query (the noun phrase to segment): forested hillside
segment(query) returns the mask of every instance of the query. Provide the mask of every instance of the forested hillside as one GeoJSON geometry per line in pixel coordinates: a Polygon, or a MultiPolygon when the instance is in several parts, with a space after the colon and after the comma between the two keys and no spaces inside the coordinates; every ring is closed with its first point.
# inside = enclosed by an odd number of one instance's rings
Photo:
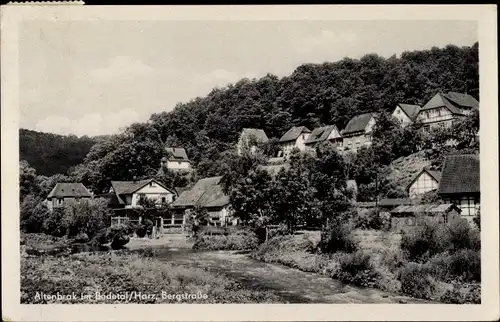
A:
{"type": "Polygon", "coordinates": [[[28,161],[29,163],[39,174],[49,176],[59,173],[63,174],[67,172],[69,168],[81,163],[91,148],[95,143],[97,139],[84,136],[80,138],[74,135],[65,136],[23,129],[19,130],[20,159],[28,161]]]}
{"type": "MultiPolygon", "coordinates": [[[[165,145],[185,148],[200,177],[221,174],[226,156],[223,152],[233,147],[242,128],[247,127],[264,129],[270,138],[277,138],[294,125],[304,125],[310,128],[326,124],[336,124],[341,130],[350,118],[359,113],[370,111],[392,111],[398,102],[423,104],[438,91],[466,92],[478,98],[479,94],[478,59],[478,43],[472,46],[460,48],[452,45],[441,48],[403,53],[399,58],[395,56],[386,59],[371,53],[358,60],[346,58],[341,61],[301,65],[289,76],[281,78],[269,74],[259,79],[243,79],[226,87],[213,89],[206,97],[199,97],[185,103],[179,103],[173,111],[153,114],[147,123],[135,123],[119,134],[113,135],[92,147],[83,164],[79,165],[71,174],[80,181],[98,191],[104,189],[110,180],[129,180],[134,177],[149,176],[156,174],[165,145]]],[[[44,162],[34,158],[27,160],[37,168],[47,169],[49,157],[43,157],[44,162]]],[[[63,172],[69,164],[61,165],[70,157],[65,155],[50,168],[55,170],[55,165],[60,164],[59,171],[63,172]]],[[[54,157],[55,153],[48,153],[41,147],[30,155],[41,153],[54,157]]],[[[70,163],[77,162],[78,157],[73,156],[70,163]]]]}

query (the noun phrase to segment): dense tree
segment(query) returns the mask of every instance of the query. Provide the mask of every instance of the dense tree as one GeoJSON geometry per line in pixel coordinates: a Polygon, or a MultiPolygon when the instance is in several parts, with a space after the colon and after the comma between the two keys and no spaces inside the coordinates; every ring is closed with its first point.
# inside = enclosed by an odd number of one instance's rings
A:
{"type": "Polygon", "coordinates": [[[96,139],[85,136],[79,137],[72,135],[65,136],[23,129],[19,129],[19,135],[20,159],[25,160],[40,174],[49,176],[58,173],[66,173],[68,169],[82,162],[92,146],[96,143],[96,139]]]}

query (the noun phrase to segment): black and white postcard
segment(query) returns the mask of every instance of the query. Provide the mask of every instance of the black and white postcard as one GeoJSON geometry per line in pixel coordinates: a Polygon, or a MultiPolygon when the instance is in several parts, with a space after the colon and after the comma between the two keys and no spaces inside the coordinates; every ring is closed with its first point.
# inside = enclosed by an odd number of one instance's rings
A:
{"type": "Polygon", "coordinates": [[[2,274],[3,319],[17,321],[101,321],[374,320],[495,320],[499,319],[498,98],[496,6],[154,6],[10,5],[1,7],[2,145],[2,274]]]}

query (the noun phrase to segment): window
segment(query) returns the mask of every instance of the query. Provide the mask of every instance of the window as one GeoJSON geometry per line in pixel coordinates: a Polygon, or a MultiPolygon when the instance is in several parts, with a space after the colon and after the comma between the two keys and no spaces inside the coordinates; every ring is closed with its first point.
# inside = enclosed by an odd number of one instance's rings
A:
{"type": "Polygon", "coordinates": [[[155,187],[156,186],[155,182],[150,182],[149,185],[151,187],[155,187]]]}
{"type": "Polygon", "coordinates": [[[430,125],[425,125],[424,127],[423,125],[423,130],[425,133],[429,133],[430,131],[430,125]]]}
{"type": "Polygon", "coordinates": [[[63,203],[63,198],[58,198],[57,201],[57,205],[62,205],[63,203]]]}
{"type": "Polygon", "coordinates": [[[179,164],[177,165],[181,165],[181,162],[180,161],[176,162],[179,164]]]}
{"type": "Polygon", "coordinates": [[[166,203],[166,197],[162,197],[161,200],[162,203],[166,203]]]}
{"type": "Polygon", "coordinates": [[[396,114],[400,114],[400,109],[397,109],[396,112],[396,114]]]}

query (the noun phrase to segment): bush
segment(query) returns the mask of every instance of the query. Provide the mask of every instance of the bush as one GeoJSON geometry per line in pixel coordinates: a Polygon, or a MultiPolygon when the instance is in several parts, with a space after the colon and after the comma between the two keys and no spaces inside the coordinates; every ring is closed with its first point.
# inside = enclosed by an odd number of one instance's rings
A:
{"type": "Polygon", "coordinates": [[[81,233],[85,233],[91,239],[100,231],[104,228],[108,227],[110,221],[111,213],[107,206],[107,200],[100,198],[96,199],[87,200],[77,203],[70,203],[64,206],[63,214],[64,213],[59,224],[65,230],[69,237],[73,237],[81,233]]]}
{"type": "Polygon", "coordinates": [[[48,215],[43,224],[43,228],[44,232],[52,236],[61,237],[66,235],[66,229],[62,223],[64,216],[64,209],[60,208],[56,208],[48,212],[48,215]]]}
{"type": "Polygon", "coordinates": [[[32,195],[27,195],[23,200],[20,206],[20,228],[24,231],[28,233],[43,233],[43,224],[45,220],[49,215],[49,211],[45,203],[43,200],[32,195]]]}
{"type": "Polygon", "coordinates": [[[409,230],[403,231],[401,242],[401,249],[409,259],[409,260],[417,262],[424,262],[433,255],[445,250],[447,246],[447,237],[445,228],[432,220],[424,220],[421,226],[413,227],[409,230]]]}
{"type": "Polygon", "coordinates": [[[440,301],[444,303],[455,304],[481,304],[481,289],[480,284],[476,284],[464,285],[460,283],[454,283],[451,290],[448,290],[440,297],[440,301]]]}
{"type": "Polygon", "coordinates": [[[463,220],[455,220],[451,222],[447,225],[448,241],[448,246],[451,251],[456,251],[462,249],[470,249],[480,251],[480,234],[478,230],[472,228],[466,220],[461,218],[463,220]]]}
{"type": "Polygon", "coordinates": [[[354,238],[352,232],[352,226],[345,224],[343,224],[339,221],[334,221],[323,229],[321,233],[321,239],[318,245],[319,249],[324,253],[333,253],[341,251],[346,252],[352,252],[356,251],[358,247],[357,243],[354,238]]]}
{"type": "Polygon", "coordinates": [[[383,228],[385,223],[382,217],[379,213],[379,210],[375,209],[371,209],[369,210],[360,210],[357,215],[353,219],[353,224],[355,229],[363,229],[365,230],[370,229],[374,229],[379,230],[383,228]]]}
{"type": "Polygon", "coordinates": [[[195,242],[192,249],[217,250],[256,250],[259,244],[259,241],[257,237],[254,233],[250,231],[243,230],[237,232],[226,235],[214,235],[198,234],[195,238],[195,242]]]}
{"type": "Polygon", "coordinates": [[[439,285],[431,275],[428,268],[423,265],[418,263],[411,262],[400,271],[401,291],[404,294],[418,298],[427,299],[431,300],[435,299],[437,290],[439,285]]]}
{"type": "Polygon", "coordinates": [[[435,277],[443,281],[450,282],[458,280],[463,281],[481,282],[481,263],[480,252],[468,249],[463,249],[453,253],[442,253],[435,256],[426,263],[426,267],[428,267],[431,274],[435,277]]]}
{"type": "Polygon", "coordinates": [[[357,251],[351,254],[342,254],[339,259],[339,264],[336,270],[333,272],[332,277],[338,279],[342,282],[366,287],[373,287],[377,286],[377,282],[380,277],[372,264],[370,255],[362,251],[357,251]]]}

